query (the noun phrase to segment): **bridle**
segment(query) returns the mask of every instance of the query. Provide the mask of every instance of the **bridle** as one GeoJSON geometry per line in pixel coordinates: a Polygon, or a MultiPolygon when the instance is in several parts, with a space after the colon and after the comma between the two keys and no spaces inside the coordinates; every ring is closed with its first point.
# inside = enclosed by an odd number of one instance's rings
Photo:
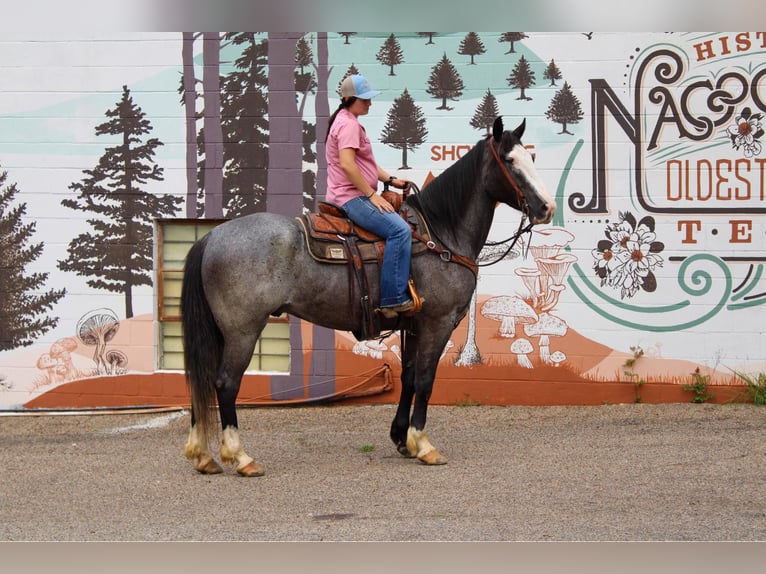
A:
{"type": "MultiPolygon", "coordinates": [[[[466,257],[453,253],[441,247],[432,240],[427,240],[413,232],[413,237],[420,240],[427,245],[428,249],[434,251],[445,261],[452,261],[460,264],[468,268],[473,272],[474,276],[478,276],[478,267],[484,267],[496,264],[505,258],[511,251],[524,233],[531,233],[534,223],[528,222],[529,208],[526,198],[492,143],[490,135],[487,139],[487,144],[492,151],[493,156],[500,168],[504,176],[516,193],[519,204],[519,208],[522,214],[518,228],[514,234],[504,240],[496,242],[486,242],[485,245],[496,246],[510,242],[509,246],[499,258],[491,262],[479,263],[466,257]]],[[[421,211],[424,220],[430,229],[430,223],[425,212],[421,211]]],[[[414,182],[407,182],[415,192],[419,191],[414,182]]],[[[435,239],[444,244],[442,240],[431,231],[435,239]]]]}
{"type": "Polygon", "coordinates": [[[501,171],[516,193],[519,205],[519,209],[522,214],[518,228],[514,234],[504,240],[496,242],[486,242],[485,245],[492,246],[497,246],[510,242],[509,246],[501,256],[493,261],[482,263],[476,263],[480,267],[484,267],[496,264],[504,259],[512,250],[520,238],[525,233],[531,233],[534,224],[530,221],[526,224],[529,214],[529,206],[526,198],[493,144],[490,136],[487,143],[491,150],[494,158],[499,166],[501,171]]]}
{"type": "MultiPolygon", "coordinates": [[[[528,217],[529,213],[529,208],[527,200],[523,193],[502,159],[494,145],[492,144],[491,135],[488,139],[488,145],[492,152],[493,156],[500,168],[504,176],[516,193],[517,198],[519,205],[519,209],[522,213],[524,217],[528,217]]],[[[499,145],[503,144],[501,141],[499,145]]]]}

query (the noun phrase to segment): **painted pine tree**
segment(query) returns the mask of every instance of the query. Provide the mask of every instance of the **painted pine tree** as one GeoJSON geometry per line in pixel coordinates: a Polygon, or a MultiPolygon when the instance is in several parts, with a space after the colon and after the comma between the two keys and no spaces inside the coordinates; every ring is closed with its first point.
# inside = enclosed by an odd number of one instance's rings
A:
{"type": "Polygon", "coordinates": [[[520,41],[529,37],[526,33],[522,32],[504,32],[499,36],[498,41],[500,43],[509,42],[510,46],[508,52],[505,54],[515,53],[515,42],[520,41]]]}
{"type": "Polygon", "coordinates": [[[473,127],[477,129],[484,129],[489,136],[492,125],[499,114],[497,100],[488,88],[487,92],[481,101],[469,123],[473,127]]]}
{"type": "Polygon", "coordinates": [[[552,58],[546,69],[543,75],[544,79],[552,80],[550,86],[556,86],[555,80],[562,78],[562,74],[559,68],[555,63],[552,58]]]}
{"type": "Polygon", "coordinates": [[[469,32],[460,43],[458,50],[458,54],[463,55],[467,55],[471,57],[470,64],[475,65],[474,57],[485,53],[486,49],[478,34],[475,32],[469,32]]]}
{"type": "Polygon", "coordinates": [[[455,100],[460,97],[463,93],[464,86],[463,81],[457,70],[452,63],[447,57],[445,52],[441,60],[433,67],[427,83],[427,87],[426,92],[436,99],[442,99],[442,104],[436,109],[445,110],[451,110],[452,108],[447,106],[447,99],[455,100]]]}
{"type": "Polygon", "coordinates": [[[511,87],[520,89],[520,95],[516,100],[531,100],[531,97],[526,96],[525,90],[535,84],[535,74],[526,58],[522,55],[517,63],[514,67],[511,74],[507,79],[508,83],[511,87]]]}
{"type": "Polygon", "coordinates": [[[404,63],[403,53],[400,44],[393,33],[386,39],[377,54],[376,59],[383,65],[390,67],[389,76],[395,76],[394,66],[404,63]]]}
{"type": "Polygon", "coordinates": [[[313,52],[311,46],[305,38],[300,38],[297,43],[295,60],[296,64],[300,69],[300,74],[305,74],[305,67],[311,65],[313,58],[313,52]]]}
{"type": "Polygon", "coordinates": [[[386,124],[384,125],[381,137],[381,142],[402,151],[402,166],[398,169],[410,169],[407,162],[407,152],[420,146],[425,140],[428,134],[426,126],[426,119],[422,109],[417,106],[406,88],[401,96],[395,99],[392,106],[388,111],[386,124]]]}
{"type": "Polygon", "coordinates": [[[266,87],[267,45],[265,38],[259,39],[254,32],[226,34],[225,41],[241,49],[240,55],[235,59],[233,70],[221,79],[221,121],[224,143],[223,147],[225,171],[223,175],[223,203],[226,216],[232,218],[265,210],[265,198],[268,164],[268,131],[266,87]],[[243,147],[242,142],[248,142],[243,147]]]}
{"type": "Polygon", "coordinates": [[[133,287],[152,285],[153,253],[153,222],[155,218],[175,216],[183,199],[172,195],[158,196],[143,189],[148,181],[163,181],[163,170],[154,162],[155,149],[163,144],[156,138],[143,139],[154,129],[141,108],[135,104],[127,86],[123,86],[122,98],[113,109],[107,110],[106,115],[109,119],[95,128],[96,136],[107,136],[110,141],[118,140],[116,145],[107,147],[94,169],[84,170],[85,177],[81,181],[70,184],[69,189],[77,193],[77,197],[61,200],[63,206],[86,214],[91,231],[80,234],[69,242],[67,258],[58,262],[58,269],[91,278],[86,281],[91,288],[124,294],[126,319],[133,316],[133,287]]]}
{"type": "Polygon", "coordinates": [[[566,81],[563,87],[554,96],[550,104],[548,109],[545,113],[545,117],[557,123],[562,124],[562,131],[558,134],[574,135],[567,130],[567,125],[578,123],[583,117],[583,113],[580,102],[576,95],[571,90],[569,85],[566,81]]]}
{"type": "Polygon", "coordinates": [[[428,37],[428,42],[427,40],[426,45],[429,45],[434,44],[433,37],[439,33],[435,32],[417,32],[418,35],[422,37],[428,37]]]}
{"type": "Polygon", "coordinates": [[[41,256],[44,243],[30,243],[36,227],[36,222],[24,223],[23,219],[26,212],[26,204],[12,205],[18,190],[15,183],[7,184],[7,172],[3,170],[0,174],[0,351],[7,350],[30,345],[38,338],[57,325],[59,319],[50,315],[52,308],[66,293],[66,289],[42,291],[50,273],[44,272],[27,273],[26,268],[41,256]]]}
{"type": "Polygon", "coordinates": [[[304,69],[314,65],[314,56],[312,48],[308,40],[304,37],[299,39],[297,43],[295,61],[296,65],[300,70],[296,70],[295,75],[296,91],[303,95],[304,101],[309,93],[313,93],[316,88],[316,81],[312,70],[307,71],[304,69]]]}

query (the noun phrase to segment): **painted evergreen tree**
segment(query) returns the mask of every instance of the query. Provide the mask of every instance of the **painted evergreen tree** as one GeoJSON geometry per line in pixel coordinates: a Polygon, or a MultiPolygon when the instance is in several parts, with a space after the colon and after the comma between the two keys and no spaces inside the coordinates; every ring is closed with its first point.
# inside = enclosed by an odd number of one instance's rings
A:
{"type": "Polygon", "coordinates": [[[485,54],[486,49],[478,34],[475,32],[469,32],[460,43],[458,50],[458,54],[463,55],[469,55],[471,59],[470,64],[475,65],[474,57],[478,55],[485,54]]]}
{"type": "Polygon", "coordinates": [[[234,46],[241,46],[241,53],[234,63],[234,69],[221,80],[221,119],[224,143],[224,207],[226,216],[231,218],[265,210],[265,199],[268,164],[268,131],[266,87],[268,82],[267,73],[267,40],[263,38],[259,40],[254,32],[227,34],[224,39],[234,46]]]}
{"type": "Polygon", "coordinates": [[[429,45],[434,44],[433,37],[438,34],[436,33],[438,32],[417,32],[418,36],[425,37],[429,38],[425,45],[429,45]]]}
{"type": "Polygon", "coordinates": [[[386,40],[376,55],[376,59],[382,64],[390,67],[389,75],[394,77],[394,66],[404,63],[403,53],[400,45],[393,32],[386,40]]]}
{"type": "Polygon", "coordinates": [[[508,83],[511,87],[520,89],[520,95],[516,100],[531,100],[531,97],[526,96],[525,90],[535,84],[535,74],[526,58],[522,55],[517,63],[514,67],[511,74],[507,79],[508,83]]]}
{"type": "Polygon", "coordinates": [[[15,183],[6,186],[7,172],[3,170],[0,174],[0,351],[31,345],[35,340],[57,325],[59,319],[49,314],[53,307],[66,293],[66,289],[42,291],[43,287],[49,276],[49,272],[26,273],[26,267],[41,256],[44,243],[29,244],[36,227],[36,222],[24,223],[23,218],[26,212],[26,204],[12,205],[18,190],[15,183]]]}
{"type": "Polygon", "coordinates": [[[436,99],[442,99],[442,104],[436,109],[445,110],[451,110],[452,108],[447,106],[447,99],[455,100],[462,95],[464,87],[463,81],[457,70],[444,52],[443,58],[434,66],[428,79],[426,92],[436,99]]]}
{"type": "Polygon", "coordinates": [[[142,143],[143,137],[153,129],[141,108],[135,104],[127,86],[123,86],[122,98],[114,108],[106,111],[106,116],[111,119],[95,127],[96,136],[107,135],[111,141],[118,140],[115,146],[107,147],[95,168],[84,170],[85,178],[68,186],[79,195],[76,199],[65,198],[61,203],[65,207],[88,214],[88,222],[93,231],[80,234],[69,242],[67,259],[58,262],[59,269],[93,278],[86,281],[90,287],[124,294],[126,319],[133,316],[132,292],[134,287],[152,284],[153,254],[153,222],[155,218],[175,216],[182,198],[169,195],[157,196],[142,189],[148,181],[163,181],[163,170],[154,162],[155,149],[163,144],[157,138],[151,138],[142,143]]]}
{"type": "Polygon", "coordinates": [[[316,82],[314,76],[313,71],[306,72],[305,67],[313,65],[314,57],[311,46],[305,38],[301,38],[298,42],[296,48],[296,66],[301,69],[295,71],[296,87],[296,91],[304,95],[304,98],[315,90],[316,86],[316,82]]]}
{"type": "Polygon", "coordinates": [[[300,69],[300,74],[304,73],[304,68],[312,64],[313,58],[313,52],[309,43],[305,38],[300,38],[297,43],[296,50],[295,63],[300,69]]]}
{"type": "Polygon", "coordinates": [[[529,37],[526,33],[522,32],[503,32],[498,39],[499,43],[510,42],[510,48],[506,54],[515,53],[515,42],[520,41],[529,37]]]}
{"type": "Polygon", "coordinates": [[[565,82],[563,87],[554,96],[550,104],[548,109],[545,113],[545,117],[557,123],[562,123],[562,130],[559,134],[574,135],[566,129],[568,124],[574,124],[579,122],[583,117],[583,113],[580,102],[576,95],[571,91],[569,84],[565,82]]]}
{"type": "Polygon", "coordinates": [[[544,73],[544,79],[552,80],[550,86],[556,86],[555,80],[562,78],[562,74],[559,68],[555,63],[552,58],[544,73]]]}
{"type": "Polygon", "coordinates": [[[380,141],[394,148],[402,150],[402,166],[398,169],[410,169],[407,163],[407,152],[420,146],[425,140],[428,134],[426,127],[426,119],[422,110],[417,106],[406,88],[401,96],[395,99],[392,106],[388,111],[386,124],[384,125],[380,141]]]}
{"type": "Polygon", "coordinates": [[[473,127],[477,129],[485,129],[488,136],[492,126],[499,113],[499,110],[496,98],[488,88],[487,92],[480,103],[469,123],[473,127]]]}

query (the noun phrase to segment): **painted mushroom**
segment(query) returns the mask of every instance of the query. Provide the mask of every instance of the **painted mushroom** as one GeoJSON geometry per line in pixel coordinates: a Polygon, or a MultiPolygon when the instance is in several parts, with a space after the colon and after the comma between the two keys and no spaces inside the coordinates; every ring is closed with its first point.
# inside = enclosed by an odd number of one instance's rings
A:
{"type": "Polygon", "coordinates": [[[56,371],[57,362],[55,358],[51,357],[49,353],[43,353],[38,359],[36,364],[37,368],[46,372],[48,383],[61,382],[61,378],[56,371]]]}
{"type": "Polygon", "coordinates": [[[532,344],[527,339],[519,338],[512,343],[509,350],[516,355],[519,366],[526,368],[534,368],[528,356],[533,350],[532,344]]]}
{"type": "Polygon", "coordinates": [[[111,309],[101,308],[92,311],[83,316],[78,322],[77,327],[77,334],[80,340],[86,345],[95,347],[93,358],[96,365],[97,374],[104,374],[108,372],[108,364],[105,357],[106,347],[106,343],[113,339],[119,328],[119,319],[111,309]]]}
{"type": "Polygon", "coordinates": [[[52,344],[49,351],[50,355],[57,363],[56,370],[57,374],[64,380],[71,380],[77,377],[78,373],[71,359],[71,354],[77,347],[77,341],[71,337],[67,337],[58,340],[52,344]]]}
{"type": "Polygon", "coordinates": [[[388,350],[387,345],[381,341],[371,340],[366,340],[364,341],[358,341],[353,347],[352,352],[357,355],[369,357],[376,359],[382,359],[384,351],[388,350]]]}
{"type": "Polygon", "coordinates": [[[550,336],[560,337],[565,335],[568,329],[567,324],[561,319],[548,313],[541,313],[536,323],[529,325],[525,325],[524,330],[525,334],[529,337],[539,337],[539,352],[541,360],[545,363],[551,363],[550,350],[550,336]]]}
{"type": "Polygon", "coordinates": [[[516,336],[516,324],[531,324],[538,320],[534,309],[518,296],[510,296],[504,295],[491,298],[485,302],[481,309],[481,314],[485,317],[489,319],[501,322],[499,333],[501,337],[508,338],[512,338],[516,336]]]}
{"type": "Polygon", "coordinates": [[[550,361],[555,367],[559,367],[566,359],[566,355],[561,351],[556,351],[550,355],[550,361]]]}
{"type": "Polygon", "coordinates": [[[561,249],[574,240],[574,235],[562,227],[548,226],[538,229],[537,226],[532,230],[528,248],[534,259],[553,257],[559,253],[561,249]]]}
{"type": "Polygon", "coordinates": [[[113,349],[106,352],[105,357],[109,374],[123,374],[126,372],[126,368],[128,361],[126,354],[119,350],[113,349]]]}

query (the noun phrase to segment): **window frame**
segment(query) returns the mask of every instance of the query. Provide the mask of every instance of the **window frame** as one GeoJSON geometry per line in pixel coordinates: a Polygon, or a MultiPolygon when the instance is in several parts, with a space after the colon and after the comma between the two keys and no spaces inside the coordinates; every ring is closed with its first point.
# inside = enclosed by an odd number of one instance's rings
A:
{"type": "MultiPolygon", "coordinates": [[[[157,218],[155,222],[155,286],[156,302],[155,306],[156,318],[156,348],[155,367],[160,371],[178,371],[183,369],[167,366],[164,360],[167,354],[166,349],[165,325],[181,322],[180,310],[176,313],[168,311],[168,305],[166,299],[166,274],[183,272],[183,267],[176,269],[167,269],[165,254],[167,227],[187,227],[194,228],[194,233],[189,243],[189,247],[215,227],[229,219],[201,219],[183,218],[163,219],[157,218]],[[203,228],[210,228],[203,232],[203,228]]],[[[289,374],[290,360],[289,317],[284,314],[277,317],[270,317],[266,326],[255,348],[247,373],[258,374],[274,373],[281,374],[289,374]],[[286,342],[286,353],[263,353],[263,342],[272,343],[276,341],[286,342]],[[251,367],[255,364],[261,366],[265,360],[284,362],[284,369],[266,370],[251,367]],[[286,333],[286,336],[268,336],[275,330],[286,333]]]]}

